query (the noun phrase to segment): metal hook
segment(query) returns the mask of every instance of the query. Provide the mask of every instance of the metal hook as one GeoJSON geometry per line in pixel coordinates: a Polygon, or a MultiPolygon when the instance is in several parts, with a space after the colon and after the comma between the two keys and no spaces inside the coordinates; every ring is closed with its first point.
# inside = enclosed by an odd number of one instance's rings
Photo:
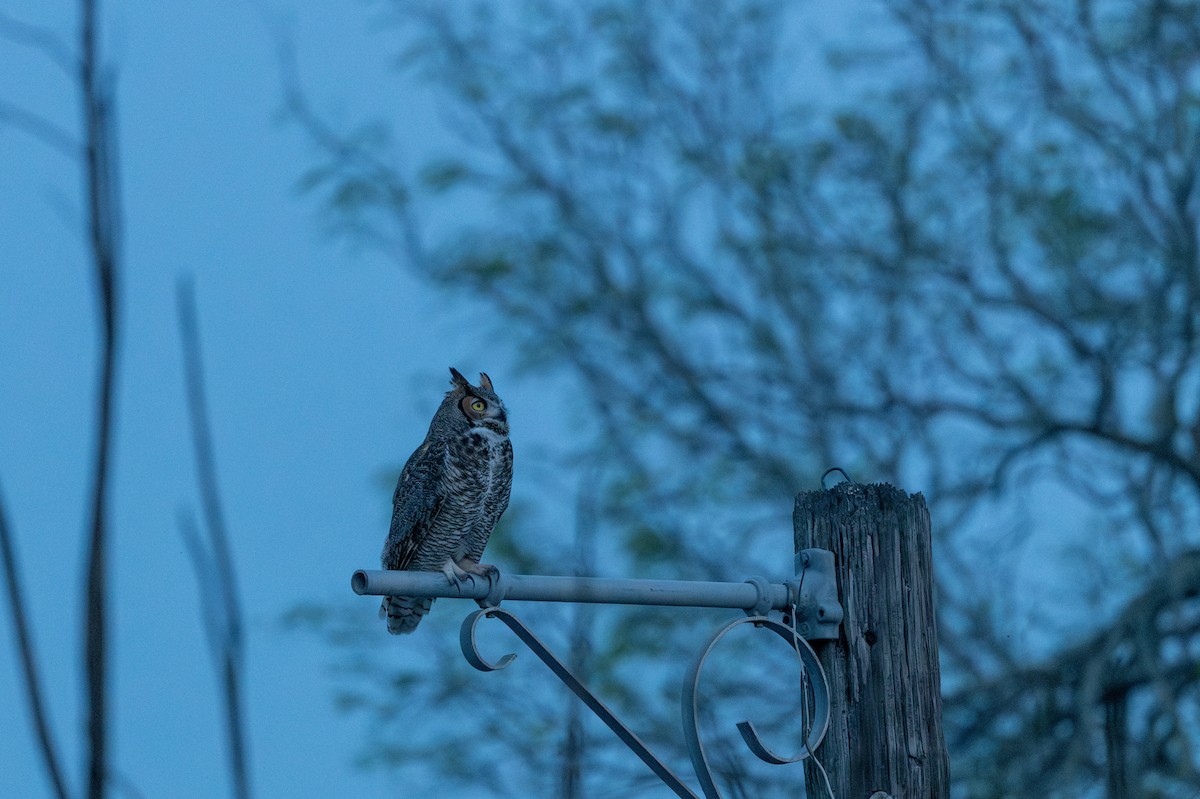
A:
{"type": "Polygon", "coordinates": [[[499,670],[507,667],[517,657],[516,653],[508,653],[494,663],[483,656],[479,651],[476,639],[476,627],[482,618],[494,615],[492,608],[484,608],[473,612],[465,618],[460,628],[460,646],[464,656],[469,663],[478,670],[486,672],[499,670]]]}
{"type": "Polygon", "coordinates": [[[826,479],[831,473],[838,472],[843,476],[845,482],[856,484],[854,480],[850,477],[846,471],[840,467],[835,466],[826,470],[822,475],[820,480],[823,490],[829,490],[832,488],[824,483],[826,479]]]}

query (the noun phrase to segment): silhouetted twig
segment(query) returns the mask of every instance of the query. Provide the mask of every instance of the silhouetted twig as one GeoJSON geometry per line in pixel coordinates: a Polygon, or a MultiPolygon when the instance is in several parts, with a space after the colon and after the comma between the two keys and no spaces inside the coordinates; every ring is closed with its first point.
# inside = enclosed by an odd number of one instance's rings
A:
{"type": "Polygon", "coordinates": [[[203,373],[194,292],[190,281],[182,278],[177,285],[177,307],[184,362],[187,399],[207,541],[203,539],[190,517],[181,518],[181,526],[200,588],[204,624],[224,699],[231,774],[235,796],[241,799],[250,798],[247,749],[241,694],[242,673],[244,660],[241,609],[236,587],[235,571],[218,490],[211,432],[203,383],[203,373]],[[215,609],[208,600],[219,596],[220,603],[215,609]]]}
{"type": "Polygon", "coordinates": [[[9,599],[9,604],[18,648],[26,695],[38,740],[39,749],[56,797],[66,799],[68,795],[65,785],[55,740],[49,728],[49,722],[43,699],[36,659],[24,605],[24,593],[20,578],[12,536],[8,523],[2,495],[0,495],[0,553],[9,599]]]}
{"type": "Polygon", "coordinates": [[[86,553],[85,638],[85,672],[87,676],[87,715],[88,761],[87,796],[91,799],[103,799],[107,790],[108,761],[107,748],[107,545],[108,492],[113,425],[118,323],[117,290],[117,242],[120,230],[118,193],[115,182],[115,158],[109,88],[111,82],[100,74],[96,0],[81,0],[81,26],[79,76],[85,134],[83,149],[89,249],[96,277],[101,314],[101,364],[98,391],[98,425],[93,477],[90,532],[86,553]]]}
{"type": "Polygon", "coordinates": [[[79,146],[72,135],[50,120],[40,115],[4,100],[0,100],[0,122],[19,129],[50,147],[72,158],[76,157],[80,151],[79,146]]]}
{"type": "Polygon", "coordinates": [[[0,36],[15,44],[31,47],[37,50],[54,63],[67,75],[71,77],[75,76],[79,67],[78,61],[67,43],[52,29],[26,22],[0,11],[0,36]]]}

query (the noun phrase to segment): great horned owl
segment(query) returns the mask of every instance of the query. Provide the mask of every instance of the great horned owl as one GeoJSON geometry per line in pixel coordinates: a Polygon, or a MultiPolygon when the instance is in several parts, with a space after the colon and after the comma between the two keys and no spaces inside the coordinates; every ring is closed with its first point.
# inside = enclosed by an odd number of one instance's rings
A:
{"type": "MultiPolygon", "coordinates": [[[[505,405],[495,393],[489,376],[481,372],[479,387],[473,386],[452,367],[452,387],[435,413],[425,439],[407,461],[395,488],[391,526],[381,557],[383,568],[395,570],[441,571],[454,585],[471,575],[488,576],[496,567],[479,562],[491,533],[510,500],[513,456],[505,405]]],[[[432,598],[385,597],[380,613],[392,634],[412,632],[432,605],[432,598]]]]}

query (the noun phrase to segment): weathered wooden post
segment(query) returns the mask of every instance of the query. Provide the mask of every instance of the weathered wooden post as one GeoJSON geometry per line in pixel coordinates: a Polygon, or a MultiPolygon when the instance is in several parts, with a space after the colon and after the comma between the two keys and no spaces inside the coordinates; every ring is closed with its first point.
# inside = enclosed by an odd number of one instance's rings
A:
{"type": "MultiPolygon", "coordinates": [[[[940,674],[933,599],[930,518],[923,498],[885,484],[861,485],[845,481],[828,491],[800,492],[794,504],[795,551],[813,547],[832,550],[844,617],[839,638],[816,647],[828,678],[832,709],[829,731],[817,754],[828,773],[834,796],[843,799],[868,799],[881,790],[895,799],[948,799],[949,769],[941,723],[940,674]]],[[[810,761],[806,761],[806,787],[808,797],[827,796],[824,781],[810,761]]]]}

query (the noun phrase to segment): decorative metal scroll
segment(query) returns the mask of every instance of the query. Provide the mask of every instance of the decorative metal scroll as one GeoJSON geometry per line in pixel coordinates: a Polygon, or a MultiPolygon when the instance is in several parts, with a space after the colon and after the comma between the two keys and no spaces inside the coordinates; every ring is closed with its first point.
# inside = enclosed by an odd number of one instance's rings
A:
{"type": "MultiPolygon", "coordinates": [[[[830,711],[828,685],[824,672],[811,647],[794,629],[762,615],[754,615],[729,622],[715,632],[689,669],[683,683],[682,700],[683,724],[691,760],[706,799],[720,799],[721,795],[715,783],[700,735],[698,721],[699,681],[707,655],[731,630],[744,623],[775,632],[793,647],[804,671],[812,681],[814,702],[813,722],[801,751],[791,758],[778,755],[762,742],[753,724],[747,720],[736,725],[750,750],[765,762],[778,765],[798,762],[811,755],[823,738],[828,727],[830,711]]],[[[680,797],[700,799],[681,778],[652,752],[641,739],[620,720],[603,701],[593,694],[547,646],[515,615],[498,606],[489,606],[468,614],[460,629],[460,643],[464,656],[472,666],[482,671],[493,671],[507,667],[517,656],[513,653],[506,654],[493,663],[477,650],[476,628],[482,618],[497,618],[512,630],[552,671],[590,709],[669,787],[680,797]]]]}
{"type": "Polygon", "coordinates": [[[792,645],[804,670],[812,678],[814,702],[813,722],[803,747],[797,755],[789,758],[778,755],[762,742],[752,722],[746,721],[738,723],[737,727],[748,747],[760,759],[775,766],[798,762],[810,756],[820,744],[828,728],[830,713],[828,685],[823,669],[810,645],[791,628],[766,617],[754,616],[734,620],[718,630],[693,663],[684,679],[682,701],[683,722],[692,763],[706,797],[713,799],[721,795],[714,782],[699,732],[698,715],[698,696],[699,680],[705,660],[712,649],[726,634],[739,625],[748,624],[769,629],[792,645]]]}

